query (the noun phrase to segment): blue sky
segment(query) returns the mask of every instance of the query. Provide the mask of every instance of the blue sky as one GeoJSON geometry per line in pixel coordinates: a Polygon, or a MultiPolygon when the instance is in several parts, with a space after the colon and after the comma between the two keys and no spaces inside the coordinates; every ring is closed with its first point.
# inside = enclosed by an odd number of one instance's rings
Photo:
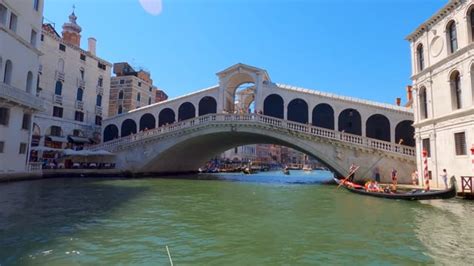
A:
{"type": "Polygon", "coordinates": [[[151,71],[155,84],[173,97],[217,84],[215,73],[239,62],[266,69],[274,82],[286,84],[394,104],[396,97],[405,97],[405,86],[409,84],[411,71],[409,44],[404,38],[445,4],[448,0],[163,0],[161,15],[151,16],[142,8],[138,0],[45,0],[44,18],[56,23],[58,32],[75,4],[79,23],[82,27],[82,47],[86,49],[88,36],[96,37],[98,56],[110,62],[127,61],[151,71]]]}

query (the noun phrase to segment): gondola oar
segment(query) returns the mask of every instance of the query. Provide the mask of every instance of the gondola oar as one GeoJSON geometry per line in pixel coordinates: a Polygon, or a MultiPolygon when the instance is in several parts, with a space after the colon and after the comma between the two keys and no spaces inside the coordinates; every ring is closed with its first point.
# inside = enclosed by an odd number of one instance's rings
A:
{"type": "Polygon", "coordinates": [[[352,170],[354,171],[350,171],[348,175],[348,176],[343,179],[342,180],[340,184],[338,185],[337,189],[342,185],[344,184],[346,180],[360,168],[360,166],[357,166],[357,167],[352,170]]]}

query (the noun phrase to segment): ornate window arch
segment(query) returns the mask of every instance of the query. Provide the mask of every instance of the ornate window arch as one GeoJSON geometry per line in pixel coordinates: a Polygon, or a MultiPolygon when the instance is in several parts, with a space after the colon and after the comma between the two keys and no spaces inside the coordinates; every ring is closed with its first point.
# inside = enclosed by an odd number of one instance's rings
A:
{"type": "Polygon", "coordinates": [[[453,20],[451,20],[447,25],[446,31],[447,35],[448,45],[449,52],[450,54],[456,52],[458,49],[458,42],[457,31],[456,22],[453,20]]]}

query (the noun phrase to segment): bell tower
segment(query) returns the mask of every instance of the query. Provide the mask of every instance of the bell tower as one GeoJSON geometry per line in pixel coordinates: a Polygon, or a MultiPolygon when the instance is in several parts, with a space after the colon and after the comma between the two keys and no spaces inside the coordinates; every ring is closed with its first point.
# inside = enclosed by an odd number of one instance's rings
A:
{"type": "Polygon", "coordinates": [[[73,5],[73,11],[69,16],[69,21],[68,23],[64,23],[62,27],[63,31],[62,32],[62,37],[64,41],[66,43],[80,47],[81,34],[82,28],[76,23],[77,17],[74,11],[75,7],[73,5]]]}

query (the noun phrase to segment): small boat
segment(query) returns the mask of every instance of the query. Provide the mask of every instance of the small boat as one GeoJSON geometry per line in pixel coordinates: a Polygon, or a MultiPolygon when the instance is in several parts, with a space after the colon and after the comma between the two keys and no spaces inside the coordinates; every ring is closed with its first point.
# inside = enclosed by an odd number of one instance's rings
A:
{"type": "Polygon", "coordinates": [[[288,168],[284,168],[282,171],[284,175],[290,175],[290,172],[288,168]]]}
{"type": "Polygon", "coordinates": [[[389,192],[391,193],[383,192],[372,192],[366,191],[364,187],[360,185],[353,183],[349,181],[345,181],[335,178],[334,177],[335,182],[351,192],[359,194],[364,195],[375,197],[391,199],[410,200],[420,200],[443,199],[447,199],[452,198],[456,196],[456,190],[454,178],[451,181],[451,186],[449,189],[437,191],[427,191],[420,189],[416,189],[411,191],[405,192],[389,192]]]}
{"type": "Polygon", "coordinates": [[[313,169],[309,166],[305,165],[302,170],[306,172],[311,172],[313,169]]]}
{"type": "Polygon", "coordinates": [[[247,168],[244,168],[242,172],[247,175],[250,174],[256,174],[254,173],[258,172],[253,169],[249,167],[245,167],[247,168]]]}

